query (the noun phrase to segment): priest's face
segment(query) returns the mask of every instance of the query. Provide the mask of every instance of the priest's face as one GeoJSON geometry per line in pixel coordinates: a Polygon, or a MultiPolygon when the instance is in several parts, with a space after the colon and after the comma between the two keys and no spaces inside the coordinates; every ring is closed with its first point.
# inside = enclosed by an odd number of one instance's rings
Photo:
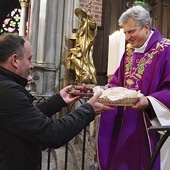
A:
{"type": "Polygon", "coordinates": [[[138,48],[142,46],[145,42],[146,41],[150,34],[149,24],[148,26],[147,22],[142,28],[136,24],[136,23],[133,19],[129,19],[128,22],[123,24],[122,27],[124,30],[124,31],[126,38],[127,42],[130,43],[133,48],[138,48]]]}

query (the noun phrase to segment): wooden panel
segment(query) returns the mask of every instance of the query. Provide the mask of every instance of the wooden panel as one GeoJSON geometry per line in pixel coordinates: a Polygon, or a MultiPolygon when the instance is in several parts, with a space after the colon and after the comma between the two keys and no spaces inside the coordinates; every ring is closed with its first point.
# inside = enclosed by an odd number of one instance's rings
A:
{"type": "Polygon", "coordinates": [[[97,35],[95,39],[94,46],[93,58],[95,67],[96,67],[97,75],[97,80],[99,85],[105,85],[107,82],[106,72],[107,64],[107,58],[105,57],[103,57],[103,29],[102,27],[98,27],[97,35]]]}
{"type": "Polygon", "coordinates": [[[109,35],[118,29],[119,29],[118,23],[118,19],[120,15],[125,9],[125,5],[123,0],[118,1],[116,0],[104,0],[103,3],[103,4],[102,25],[101,23],[102,27],[99,27],[97,36],[95,40],[94,47],[94,51],[93,55],[94,61],[96,68],[97,72],[97,76],[98,84],[102,85],[106,85],[108,83],[107,72],[108,51],[108,47],[109,35]]]}
{"type": "Polygon", "coordinates": [[[164,37],[169,38],[170,38],[170,1],[168,4],[168,0],[166,4],[166,2],[163,3],[163,7],[162,20],[162,33],[164,37]]]}

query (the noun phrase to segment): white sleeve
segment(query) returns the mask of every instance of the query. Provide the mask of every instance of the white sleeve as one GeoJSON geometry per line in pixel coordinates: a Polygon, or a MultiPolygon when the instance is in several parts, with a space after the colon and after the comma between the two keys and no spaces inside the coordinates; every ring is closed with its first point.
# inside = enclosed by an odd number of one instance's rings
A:
{"type": "MultiPolygon", "coordinates": [[[[150,96],[147,96],[147,97],[151,103],[155,112],[155,113],[157,117],[151,120],[150,121],[153,126],[166,126],[170,125],[170,109],[166,107],[166,106],[156,99],[150,96]]],[[[165,170],[169,169],[170,165],[170,151],[169,147],[170,143],[170,136],[166,141],[162,147],[160,151],[161,166],[161,170],[165,170]]],[[[164,132],[163,131],[159,131],[160,134],[164,134],[164,132]]]]}
{"type": "Polygon", "coordinates": [[[166,126],[170,125],[170,109],[168,108],[163,104],[159,101],[153,97],[149,96],[147,96],[147,97],[151,103],[155,112],[155,113],[157,117],[152,120],[151,121],[152,125],[154,126],[158,126],[163,125],[161,126],[166,126]]]}

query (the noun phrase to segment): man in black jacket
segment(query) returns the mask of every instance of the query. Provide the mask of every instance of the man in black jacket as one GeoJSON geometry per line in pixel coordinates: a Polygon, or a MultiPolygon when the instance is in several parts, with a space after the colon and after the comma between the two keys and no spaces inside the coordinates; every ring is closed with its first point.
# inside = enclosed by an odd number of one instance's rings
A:
{"type": "Polygon", "coordinates": [[[65,144],[75,136],[89,124],[93,120],[95,116],[103,112],[112,108],[97,102],[100,93],[90,99],[87,103],[79,107],[73,112],[62,118],[54,121],[50,118],[53,114],[59,111],[63,107],[72,102],[77,100],[80,96],[72,96],[67,92],[71,89],[71,85],[62,89],[59,94],[55,94],[48,100],[36,107],[32,103],[32,99],[30,93],[24,88],[27,84],[27,78],[33,66],[31,61],[32,57],[32,51],[29,42],[22,37],[11,34],[5,34],[0,36],[0,170],[41,170],[41,147],[59,148],[61,146],[65,144]]]}

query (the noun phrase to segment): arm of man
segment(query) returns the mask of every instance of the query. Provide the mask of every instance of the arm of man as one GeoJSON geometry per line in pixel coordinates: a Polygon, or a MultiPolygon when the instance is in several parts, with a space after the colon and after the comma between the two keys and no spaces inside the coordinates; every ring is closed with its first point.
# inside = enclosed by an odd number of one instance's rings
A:
{"type": "MultiPolygon", "coordinates": [[[[9,85],[9,89],[7,89],[5,93],[0,97],[1,104],[0,127],[8,133],[12,134],[20,139],[27,140],[25,141],[37,143],[44,146],[53,148],[57,148],[65,144],[84,129],[94,118],[95,116],[103,111],[111,109],[110,107],[102,105],[102,104],[97,102],[97,98],[100,96],[95,96],[87,103],[81,106],[74,111],[66,115],[66,116],[55,121],[44,115],[37,107],[33,106],[25,92],[24,87],[23,89],[19,86],[15,85],[13,86],[9,85]],[[12,93],[12,97],[10,97],[12,93]]],[[[6,85],[5,88],[8,88],[6,85]]]]}

